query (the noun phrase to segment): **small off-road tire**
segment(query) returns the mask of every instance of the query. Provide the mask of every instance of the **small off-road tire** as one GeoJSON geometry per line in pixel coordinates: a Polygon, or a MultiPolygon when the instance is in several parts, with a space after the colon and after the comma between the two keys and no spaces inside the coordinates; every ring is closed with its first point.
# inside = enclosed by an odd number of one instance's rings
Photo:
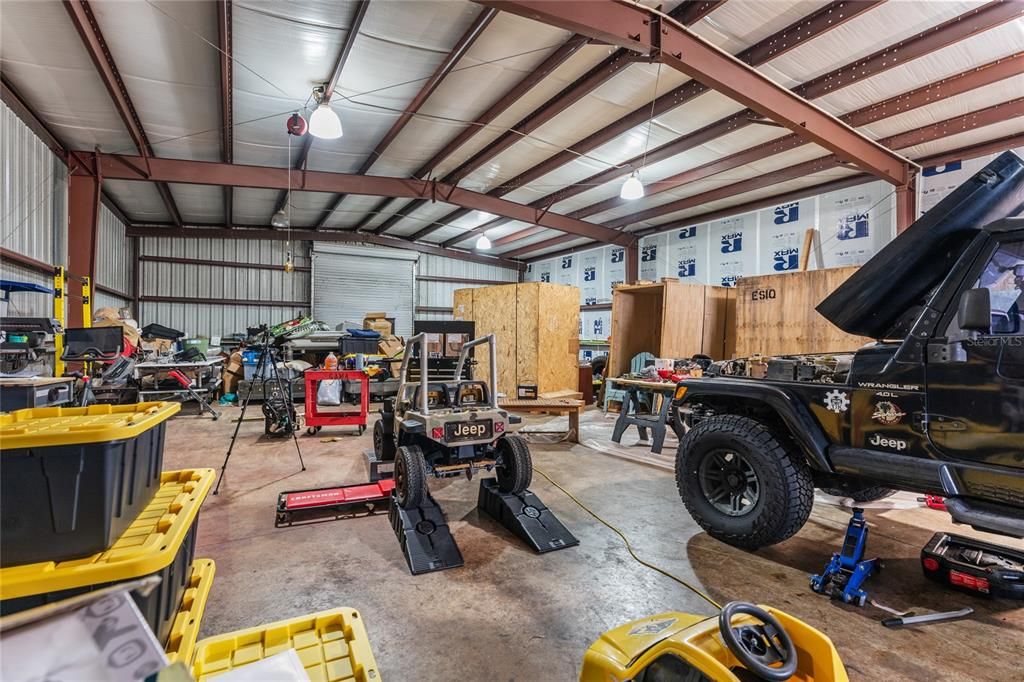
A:
{"type": "Polygon", "coordinates": [[[880,486],[862,486],[852,485],[848,483],[842,483],[836,487],[821,488],[824,493],[838,497],[850,497],[856,502],[870,502],[880,500],[895,494],[898,490],[880,486]]]}
{"type": "Polygon", "coordinates": [[[721,415],[702,419],[681,438],[676,459],[676,482],[681,497],[691,516],[711,536],[730,545],[746,549],[755,549],[783,541],[798,532],[808,519],[813,503],[813,482],[808,466],[800,453],[791,451],[765,425],[751,418],[735,415],[721,415]],[[757,490],[756,501],[733,516],[717,508],[703,491],[700,475],[702,462],[724,454],[726,460],[740,457],[757,490]]]}
{"type": "MultiPolygon", "coordinates": [[[[396,449],[394,439],[394,435],[386,430],[382,418],[374,424],[373,431],[373,441],[374,451],[378,461],[385,462],[395,461],[396,449]]],[[[362,434],[362,430],[360,430],[360,435],[362,434]]]]}
{"type": "Polygon", "coordinates": [[[498,448],[502,463],[496,467],[496,475],[499,488],[502,492],[520,494],[528,488],[532,480],[532,461],[527,442],[522,436],[514,435],[506,435],[499,441],[498,448]]]}
{"type": "Polygon", "coordinates": [[[411,445],[398,448],[394,471],[395,489],[398,504],[403,508],[409,509],[419,507],[425,498],[427,491],[425,463],[422,451],[418,446],[411,445]]]}

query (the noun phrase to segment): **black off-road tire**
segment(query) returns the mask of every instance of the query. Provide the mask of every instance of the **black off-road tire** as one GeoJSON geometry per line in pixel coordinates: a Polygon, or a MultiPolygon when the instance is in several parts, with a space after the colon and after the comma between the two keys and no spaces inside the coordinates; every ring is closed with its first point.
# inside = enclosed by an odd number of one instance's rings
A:
{"type": "MultiPolygon", "coordinates": [[[[379,419],[374,425],[373,430],[373,439],[374,451],[378,461],[385,462],[395,461],[396,448],[393,434],[387,432],[383,423],[383,419],[379,419]]],[[[360,436],[362,432],[360,429],[360,436]]]]}
{"type": "Polygon", "coordinates": [[[496,467],[496,476],[499,488],[502,492],[520,494],[528,488],[532,480],[532,461],[527,442],[522,436],[514,435],[509,435],[502,438],[498,446],[501,457],[502,464],[496,467]]]}
{"type": "Polygon", "coordinates": [[[896,489],[889,488],[882,486],[860,486],[843,482],[835,487],[822,488],[821,490],[826,493],[838,497],[850,497],[856,502],[870,502],[880,500],[888,497],[898,492],[896,489]]]}
{"type": "Polygon", "coordinates": [[[734,415],[720,415],[703,419],[687,432],[680,442],[676,460],[676,480],[678,490],[687,509],[696,522],[713,537],[728,544],[745,549],[755,549],[783,541],[798,532],[808,519],[813,503],[813,482],[808,466],[800,453],[792,451],[763,424],[751,418],[734,415]],[[698,472],[702,459],[724,451],[732,451],[745,459],[756,476],[759,487],[758,499],[747,512],[739,516],[730,516],[713,505],[702,490],[698,472]]]}
{"type": "Polygon", "coordinates": [[[398,448],[394,472],[396,498],[400,507],[408,509],[419,507],[422,503],[427,493],[426,474],[424,457],[422,451],[418,446],[411,445],[398,448]]]}

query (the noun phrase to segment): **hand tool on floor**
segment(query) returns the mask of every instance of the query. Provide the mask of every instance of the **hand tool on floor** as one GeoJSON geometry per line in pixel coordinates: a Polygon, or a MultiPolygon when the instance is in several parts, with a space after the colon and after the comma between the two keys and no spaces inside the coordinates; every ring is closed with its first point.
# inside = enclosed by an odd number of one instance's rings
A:
{"type": "Polygon", "coordinates": [[[203,410],[208,411],[212,414],[212,418],[215,422],[219,418],[220,414],[212,408],[208,401],[192,388],[192,381],[179,370],[173,369],[168,372],[168,376],[178,382],[193,400],[199,403],[201,410],[200,415],[203,410]]]}
{"type": "Polygon", "coordinates": [[[822,574],[811,575],[810,586],[814,591],[845,602],[863,606],[867,600],[867,594],[861,587],[869,576],[881,569],[881,562],[877,558],[865,560],[864,556],[868,534],[868,528],[861,508],[854,508],[840,553],[834,553],[822,574]]]}
{"type": "Polygon", "coordinates": [[[927,624],[958,620],[968,617],[974,613],[973,608],[967,607],[956,611],[942,612],[938,613],[914,616],[905,616],[882,619],[881,624],[886,627],[891,628],[898,628],[907,626],[927,624]]]}

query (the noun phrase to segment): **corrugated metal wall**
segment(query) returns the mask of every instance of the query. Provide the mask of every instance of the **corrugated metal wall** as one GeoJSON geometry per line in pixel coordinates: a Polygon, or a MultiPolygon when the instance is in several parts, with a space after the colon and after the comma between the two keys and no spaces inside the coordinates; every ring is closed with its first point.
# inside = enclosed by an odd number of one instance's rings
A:
{"type": "MultiPolygon", "coordinates": [[[[471,262],[426,254],[422,254],[417,265],[417,276],[428,276],[491,280],[502,282],[518,282],[518,274],[516,270],[493,265],[471,262]]],[[[453,292],[457,289],[484,286],[464,283],[423,281],[417,281],[417,307],[416,320],[452,320],[451,312],[441,312],[420,310],[424,308],[452,308],[453,292]]]]}
{"type": "MultiPolygon", "coordinates": [[[[114,290],[125,296],[116,298],[123,301],[118,305],[124,305],[130,298],[132,291],[133,262],[131,241],[126,235],[126,226],[105,206],[101,206],[99,221],[96,270],[96,283],[114,290]]],[[[98,301],[102,292],[97,292],[96,297],[98,301]]],[[[114,298],[109,294],[102,294],[109,298],[114,298]]]]}
{"type": "MultiPolygon", "coordinates": [[[[276,324],[308,311],[310,296],[310,273],[297,271],[289,274],[279,270],[146,261],[142,258],[139,324],[159,323],[193,335],[224,336],[263,323],[276,324]],[[147,297],[182,297],[191,299],[248,300],[295,302],[300,305],[256,306],[198,302],[166,302],[146,301],[147,297]]],[[[216,261],[220,263],[283,265],[286,257],[286,243],[281,241],[233,239],[229,240],[144,238],[141,242],[141,255],[216,261]]],[[[293,243],[293,261],[297,267],[310,266],[308,242],[293,243]]]]}
{"type": "MultiPolygon", "coordinates": [[[[66,199],[67,169],[47,147],[6,105],[0,104],[0,200],[0,246],[45,264],[66,263],[66,199]]],[[[10,315],[52,316],[52,300],[44,294],[13,294],[10,315]]],[[[27,268],[4,259],[0,266],[0,278],[52,286],[52,276],[27,268]]]]}

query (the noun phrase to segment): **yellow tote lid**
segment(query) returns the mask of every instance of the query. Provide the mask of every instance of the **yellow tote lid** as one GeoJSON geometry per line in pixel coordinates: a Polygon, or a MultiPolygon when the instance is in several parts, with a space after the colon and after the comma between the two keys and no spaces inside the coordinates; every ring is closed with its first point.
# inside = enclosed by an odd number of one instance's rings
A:
{"type": "Polygon", "coordinates": [[[161,423],[180,411],[180,404],[176,402],[144,402],[125,405],[94,405],[86,407],[60,407],[30,408],[0,414],[0,450],[22,448],[88,444],[131,439],[161,423]]]}

